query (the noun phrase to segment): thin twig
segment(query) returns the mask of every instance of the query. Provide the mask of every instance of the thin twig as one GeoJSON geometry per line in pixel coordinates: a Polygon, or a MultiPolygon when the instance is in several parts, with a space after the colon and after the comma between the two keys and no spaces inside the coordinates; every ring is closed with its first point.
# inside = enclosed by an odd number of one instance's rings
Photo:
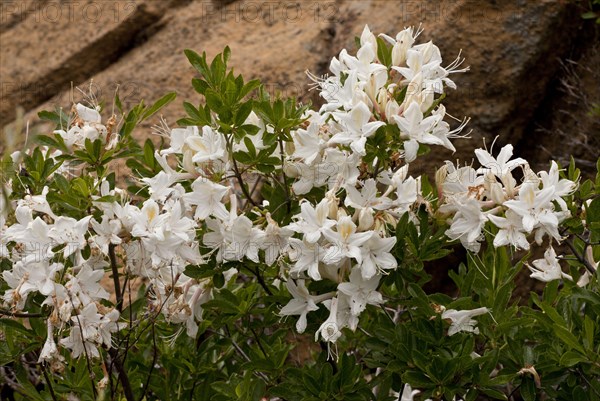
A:
{"type": "MultiPolygon", "coordinates": [[[[235,341],[231,335],[231,334],[227,325],[225,325],[225,328],[227,336],[231,342],[234,348],[246,361],[251,362],[251,360],[249,357],[243,350],[235,341]]],[[[268,383],[269,381],[268,377],[262,372],[256,371],[255,374],[262,378],[264,381],[268,383]]]]}
{"type": "Polygon", "coordinates": [[[119,275],[116,256],[115,251],[115,244],[109,244],[109,255],[113,277],[114,286],[116,298],[117,298],[116,309],[120,312],[122,311],[123,299],[123,295],[120,288],[119,275]]]}
{"type": "Polygon", "coordinates": [[[229,152],[232,156],[231,155],[232,164],[235,176],[240,186],[243,193],[247,200],[247,202],[249,202],[254,206],[258,206],[258,204],[252,199],[251,195],[246,187],[234,156],[233,155],[233,148],[230,143],[229,146],[229,152]]]}
{"type": "Polygon", "coordinates": [[[43,363],[41,364],[40,364],[44,377],[49,389],[49,391],[53,400],[56,401],[58,400],[55,394],[48,374],[45,368],[43,363]]]}
{"type": "Polygon", "coordinates": [[[291,200],[288,183],[287,176],[284,169],[285,165],[283,141],[280,136],[279,141],[280,151],[281,165],[282,173],[284,181],[284,185],[286,197],[286,203],[287,213],[289,214],[291,210],[291,200]]]}
{"type": "Polygon", "coordinates": [[[44,318],[49,316],[47,314],[39,313],[27,313],[11,312],[5,309],[0,309],[0,316],[7,316],[19,318],[39,318],[43,317],[44,318]]]}
{"type": "Polygon", "coordinates": [[[268,288],[268,286],[261,275],[260,276],[260,271],[258,267],[257,266],[256,271],[252,270],[249,266],[243,266],[248,270],[252,273],[252,274],[256,276],[259,284],[264,290],[267,294],[271,296],[273,295],[272,291],[268,288]]]}
{"type": "MultiPolygon", "coordinates": [[[[594,266],[582,255],[578,252],[571,240],[567,239],[565,242],[569,248],[570,248],[574,255],[579,261],[579,262],[583,264],[589,272],[592,275],[596,273],[596,270],[594,266]]],[[[586,248],[589,245],[585,244],[586,248]]]]}
{"type": "Polygon", "coordinates": [[[255,331],[251,326],[250,329],[262,353],[265,357],[266,358],[268,358],[267,354],[261,343],[260,339],[255,331]]]}
{"type": "MultiPolygon", "coordinates": [[[[127,374],[119,357],[117,349],[111,347],[108,351],[111,358],[111,369],[114,364],[123,388],[124,395],[127,401],[135,401],[129,380],[127,374]]],[[[115,250],[115,244],[109,244],[109,254],[116,298],[116,308],[121,314],[123,305],[123,297],[124,293],[121,292],[117,262],[115,250]]]]}
{"type": "Polygon", "coordinates": [[[119,379],[122,385],[124,395],[127,401],[135,401],[135,400],[128,377],[121,362],[118,357],[118,351],[114,348],[110,348],[108,351],[111,358],[111,365],[114,365],[118,373],[119,379]]]}
{"type": "Polygon", "coordinates": [[[153,324],[152,326],[152,330],[153,350],[153,356],[152,361],[145,385],[144,386],[142,394],[139,400],[142,401],[144,400],[146,393],[148,389],[151,377],[151,376],[153,372],[157,357],[157,347],[156,343],[155,328],[153,324]]]}

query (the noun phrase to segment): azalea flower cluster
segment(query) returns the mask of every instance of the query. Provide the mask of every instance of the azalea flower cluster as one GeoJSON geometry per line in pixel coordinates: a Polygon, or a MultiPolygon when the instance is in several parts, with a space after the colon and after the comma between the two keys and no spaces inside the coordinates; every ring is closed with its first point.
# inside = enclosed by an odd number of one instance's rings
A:
{"type": "Polygon", "coordinates": [[[286,172],[296,179],[292,187],[296,195],[306,194],[315,187],[327,187],[326,195],[317,205],[303,200],[300,212],[288,227],[297,235],[290,240],[287,253],[290,264],[287,287],[294,298],[280,311],[284,315],[301,315],[296,325],[299,332],[305,331],[307,313],[317,310],[319,301],[329,309],[330,315],[314,336],[333,343],[341,336],[341,329],[345,327],[356,330],[359,317],[368,305],[380,305],[385,301],[377,290],[381,277],[398,265],[391,252],[397,240],[390,228],[395,227],[399,217],[426,202],[421,195],[420,179],[408,176],[408,164],[416,159],[420,145],[440,145],[454,151],[450,138],[458,136],[464,124],[452,130],[445,120],[445,109],[434,96],[444,94],[444,86],[456,87],[449,74],[468,70],[458,68],[463,60],[458,58],[445,69],[439,49],[431,42],[420,44],[415,43],[421,31],[408,28],[397,34],[395,39],[383,34],[383,43],[366,26],[360,38],[360,47],[355,57],[344,50],[330,64],[331,76],[323,78],[312,77],[325,102],[319,111],[308,113],[307,126],[292,133],[294,149],[287,155],[289,163],[286,172]],[[395,144],[401,144],[397,150],[390,147],[387,151],[397,157],[397,165],[379,169],[380,160],[374,159],[375,173],[365,178],[363,157],[367,154],[367,141],[379,131],[396,132],[395,144]],[[306,280],[317,281],[323,278],[337,283],[337,292],[312,296],[306,288],[306,280]],[[386,65],[377,56],[387,42],[391,47],[391,65],[386,65]]]}
{"type": "Polygon", "coordinates": [[[459,240],[465,248],[477,253],[483,240],[486,222],[490,222],[499,231],[494,235],[493,246],[498,247],[509,245],[517,249],[530,250],[530,235],[538,245],[542,245],[545,237],[550,237],[549,246],[544,259],[533,261],[532,277],[542,281],[548,281],[564,278],[573,280],[568,274],[563,274],[551,242],[561,243],[562,239],[559,229],[559,224],[571,215],[563,198],[571,195],[577,187],[577,183],[560,177],[557,163],[552,161],[549,171],[533,172],[526,160],[520,158],[512,159],[513,151],[512,145],[506,145],[500,151],[498,157],[493,157],[487,150],[477,149],[475,153],[481,167],[476,170],[470,166],[458,167],[449,162],[439,169],[436,176],[440,205],[438,212],[441,216],[448,218],[450,226],[446,233],[451,240],[459,240]],[[518,168],[521,178],[521,183],[517,183],[514,174],[518,168]]]}
{"type": "Polygon", "coordinates": [[[380,36],[392,45],[390,65],[386,67],[378,57],[378,51],[384,47],[366,25],[360,38],[360,47],[355,57],[344,50],[330,62],[331,76],[323,78],[311,76],[325,101],[319,112],[309,113],[306,129],[297,130],[294,134],[294,150],[290,155],[293,161],[288,171],[297,178],[293,189],[298,195],[307,193],[313,188],[327,185],[330,189],[340,184],[347,186],[355,185],[360,173],[358,168],[366,154],[366,142],[379,130],[390,130],[398,135],[393,142],[401,144],[397,157],[409,163],[416,159],[420,145],[439,145],[455,152],[450,139],[459,136],[467,121],[452,130],[445,120],[446,112],[438,95],[443,95],[445,87],[457,88],[449,76],[453,73],[468,71],[468,68],[458,69],[464,60],[459,57],[446,67],[442,67],[442,60],[439,48],[432,43],[414,44],[421,31],[408,28],[398,33],[395,39],[383,34],[380,36]]]}
{"type": "MultiPolygon", "coordinates": [[[[0,198],[0,256],[12,261],[12,270],[4,271],[2,276],[10,288],[1,296],[4,303],[13,313],[23,311],[31,298],[38,293],[46,298],[40,304],[49,308],[47,340],[39,359],[58,363],[61,359],[55,339],[58,334],[58,343],[71,351],[73,356],[100,357],[98,347],[112,348],[112,334],[127,326],[117,309],[105,306],[110,297],[102,282],[106,268],[122,260],[129,275],[142,277],[148,280],[150,290],[149,310],[162,313],[166,320],[173,323],[185,323],[188,335],[195,336],[202,313],[200,305],[210,299],[212,294],[208,280],[194,280],[182,274],[186,264],[202,262],[195,231],[197,227],[189,210],[196,200],[187,196],[184,202],[182,185],[171,188],[162,181],[168,174],[162,171],[156,178],[141,180],[150,186],[153,195],[139,207],[134,205],[121,189],[111,189],[108,180],[96,180],[97,195],[92,195],[97,212],[78,220],[71,217],[56,215],[47,200],[48,186],[38,195],[27,195],[22,199],[14,202],[6,201],[11,192],[10,185],[2,191],[0,198]],[[14,210],[14,224],[6,225],[9,210],[14,210]],[[107,197],[117,200],[110,202],[101,199],[107,197]]],[[[74,130],[75,126],[98,128],[97,111],[80,104],[76,106],[77,114],[69,131],[78,136],[72,144],[85,143],[86,132],[74,130]]],[[[62,168],[54,173],[72,174],[69,168],[62,168]]],[[[20,156],[17,151],[12,158],[17,161],[20,156]]],[[[49,158],[55,158],[59,154],[51,153],[49,158]]],[[[64,131],[58,130],[57,135],[64,135],[64,131]]],[[[171,172],[165,163],[165,171],[171,172]]],[[[188,178],[180,174],[178,178],[188,178]]]]}
{"type": "MultiPolygon", "coordinates": [[[[262,205],[242,195],[234,153],[248,151],[248,144],[220,131],[218,125],[169,129],[164,135],[170,140],[169,147],[155,152],[154,158],[162,170],[153,177],[142,177],[139,182],[148,189],[149,199],[135,200],[100,176],[94,184],[94,213],[81,219],[55,215],[46,198],[47,189],[8,205],[0,195],[0,256],[11,259],[13,269],[2,274],[10,289],[3,296],[4,303],[13,311],[23,311],[30,295],[40,293],[50,311],[47,342],[39,359],[47,361],[59,359],[55,338],[75,356],[99,357],[98,347],[110,348],[113,335],[125,326],[117,309],[105,307],[110,296],[100,283],[107,270],[121,264],[129,276],[140,276],[148,283],[149,311],[171,323],[185,325],[188,336],[196,336],[205,305],[218,289],[211,278],[197,279],[184,274],[187,266],[236,262],[278,266],[292,299],[280,309],[281,316],[298,316],[295,329],[302,334],[308,327],[308,314],[324,307],[330,314],[315,332],[315,338],[334,344],[342,335],[342,328],[357,330],[360,316],[369,305],[384,305],[384,298],[378,290],[383,277],[399,266],[393,251],[396,244],[395,227],[405,213],[418,225],[414,212],[422,205],[433,214],[431,200],[423,197],[420,177],[409,176],[409,163],[415,160],[422,145],[439,145],[455,151],[450,139],[460,136],[466,120],[453,129],[444,119],[447,113],[440,101],[446,87],[456,88],[450,74],[465,71],[460,56],[444,68],[439,49],[432,43],[415,44],[421,30],[405,29],[393,38],[382,34],[380,40],[365,26],[356,57],[344,50],[330,62],[331,76],[314,80],[326,102],[318,111],[307,111],[305,124],[291,132],[291,142],[273,149],[272,157],[283,160],[280,173],[292,179],[291,189],[300,209],[288,225],[279,225],[270,213],[268,201],[262,205]],[[389,144],[393,164],[374,158],[368,167],[364,161],[371,138],[381,133],[397,135],[389,144]],[[329,292],[318,293],[311,285],[325,279],[334,284],[329,292]],[[391,46],[389,66],[380,61],[381,47],[391,46]],[[6,227],[8,206],[15,207],[15,223],[6,227]],[[316,187],[326,194],[316,201],[308,195],[316,187]]],[[[482,168],[456,167],[448,162],[437,174],[439,214],[449,220],[448,238],[459,241],[468,249],[477,253],[486,221],[499,228],[493,245],[529,249],[528,234],[532,234],[539,244],[546,234],[559,242],[558,224],[569,215],[563,199],[575,189],[575,183],[558,177],[558,166],[554,163],[549,172],[532,173],[524,159],[510,160],[513,149],[507,145],[496,159],[483,149],[475,151],[482,168]],[[519,167],[523,170],[524,182],[518,186],[512,171],[519,167]]],[[[70,127],[56,131],[70,150],[84,149],[87,140],[101,139],[107,150],[114,147],[118,136],[111,133],[114,120],[103,126],[98,110],[77,104],[70,127]]],[[[451,324],[448,335],[464,332],[478,333],[474,317],[490,312],[485,308],[463,311],[441,309],[442,318],[451,324]]],[[[248,137],[256,151],[269,148],[263,139],[274,130],[252,111],[244,123],[258,128],[258,132],[248,137]]],[[[223,274],[228,283],[240,273],[233,267],[223,274]]],[[[544,275],[552,262],[534,264],[544,275]]]]}
{"type": "MultiPolygon", "coordinates": [[[[60,338],[60,344],[71,350],[75,357],[82,355],[99,356],[98,346],[111,346],[111,335],[124,326],[118,322],[119,312],[103,305],[100,301],[109,299],[109,293],[101,286],[100,281],[104,276],[104,268],[107,264],[96,251],[86,259],[82,257],[82,251],[88,244],[87,234],[92,215],[78,220],[70,217],[54,215],[46,199],[47,187],[41,195],[27,196],[16,203],[15,223],[2,229],[2,256],[12,261],[12,270],[4,271],[2,276],[10,288],[2,296],[4,303],[14,311],[23,311],[30,295],[39,294],[43,296],[42,304],[51,308],[47,322],[48,336],[39,360],[52,361],[60,360],[55,339],[55,333],[69,333],[68,337],[60,338]],[[12,243],[10,251],[7,246],[12,243]],[[67,260],[70,266],[66,268],[67,260]]],[[[4,204],[0,214],[4,216],[9,205],[4,204]]]]}

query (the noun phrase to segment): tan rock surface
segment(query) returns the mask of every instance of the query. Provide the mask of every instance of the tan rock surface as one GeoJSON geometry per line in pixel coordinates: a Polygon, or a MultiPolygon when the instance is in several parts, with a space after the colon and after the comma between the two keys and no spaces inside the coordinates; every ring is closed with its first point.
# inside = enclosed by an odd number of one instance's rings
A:
{"type": "MultiPolygon", "coordinates": [[[[194,72],[182,52],[187,48],[207,52],[210,58],[229,44],[232,49],[231,65],[247,78],[261,78],[269,91],[319,102],[316,94],[308,91],[307,69],[319,75],[327,72],[329,60],[343,48],[354,51],[354,38],[367,23],[375,32],[395,33],[405,26],[422,24],[425,29],[420,41],[432,40],[441,48],[445,63],[451,62],[461,49],[472,71],[454,77],[460,88],[449,93],[445,103],[453,116],[471,116],[472,139],[459,141],[457,155],[439,150],[435,160],[427,160],[427,165],[439,165],[443,159],[461,157],[470,159],[474,146],[481,146],[483,137],[490,143],[497,134],[501,143],[518,143],[530,126],[531,120],[554,81],[560,65],[558,60],[566,55],[578,33],[577,24],[581,24],[577,8],[565,1],[432,1],[345,0],[315,1],[212,1],[137,0],[135,13],[125,18],[81,26],[61,20],[58,24],[33,24],[31,15],[24,20],[2,25],[0,73],[11,80],[39,85],[49,82],[54,84],[40,95],[13,88],[3,91],[0,122],[4,124],[10,121],[18,104],[27,110],[26,118],[35,124],[37,110],[70,106],[70,81],[84,89],[92,78],[95,92],[109,104],[118,83],[123,103],[130,106],[142,99],[150,101],[169,91],[177,91],[178,99],[162,111],[166,119],[173,127],[177,119],[183,117],[182,101],[199,102],[190,84],[194,72]]],[[[147,127],[136,132],[140,136],[149,136],[147,127]]],[[[132,2],[113,2],[123,8],[132,2]]],[[[94,0],[80,2],[89,6],[94,0]]],[[[75,100],[82,98],[75,92],[75,100]]]]}

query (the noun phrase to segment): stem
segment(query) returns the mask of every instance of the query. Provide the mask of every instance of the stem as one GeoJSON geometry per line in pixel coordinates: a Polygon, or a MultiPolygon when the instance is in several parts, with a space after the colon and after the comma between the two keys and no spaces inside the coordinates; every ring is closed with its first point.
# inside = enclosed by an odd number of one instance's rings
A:
{"type": "Polygon", "coordinates": [[[250,329],[262,353],[265,357],[266,358],[268,358],[267,354],[264,348],[263,347],[259,337],[255,331],[251,326],[250,329]]]}
{"type": "Polygon", "coordinates": [[[45,368],[43,362],[40,366],[43,373],[44,377],[49,389],[49,391],[53,400],[56,401],[58,400],[54,392],[49,376],[45,368]]]}
{"type": "Polygon", "coordinates": [[[113,277],[114,286],[117,303],[116,304],[116,309],[120,312],[122,311],[123,299],[123,295],[120,288],[119,275],[116,256],[115,251],[115,244],[110,243],[109,248],[109,255],[113,277]]]}
{"type": "Polygon", "coordinates": [[[521,385],[517,385],[519,386],[516,386],[508,396],[507,398],[510,400],[510,399],[514,399],[513,396],[516,391],[521,387],[521,385]]]}
{"type": "Polygon", "coordinates": [[[152,326],[152,330],[153,350],[153,356],[152,361],[145,385],[144,386],[142,394],[139,400],[143,401],[148,388],[151,376],[154,369],[154,366],[156,362],[157,356],[157,349],[156,342],[155,329],[153,324],[152,326]]]}
{"type": "Polygon", "coordinates": [[[27,313],[11,312],[5,309],[0,308],[0,316],[7,316],[19,318],[37,318],[44,317],[42,318],[48,317],[48,315],[41,313],[27,313]]]}
{"type": "Polygon", "coordinates": [[[266,283],[260,274],[260,270],[257,266],[256,271],[252,270],[249,266],[245,266],[251,273],[257,277],[258,282],[267,294],[271,296],[273,295],[272,291],[269,289],[266,283]]]}
{"type": "Polygon", "coordinates": [[[250,202],[254,207],[259,205],[252,199],[251,195],[245,185],[243,180],[242,175],[239,170],[237,163],[233,155],[233,147],[231,141],[227,140],[228,151],[231,156],[232,163],[235,176],[240,186],[242,191],[248,202],[250,202]]]}
{"type": "Polygon", "coordinates": [[[126,372],[125,371],[121,362],[118,358],[118,354],[116,349],[112,348],[108,350],[111,360],[111,364],[115,364],[114,365],[116,369],[123,388],[124,395],[127,401],[135,401],[129,380],[126,372]]]}
{"type": "MultiPolygon", "coordinates": [[[[124,395],[127,401],[135,401],[128,377],[118,356],[118,351],[114,348],[110,348],[108,351],[111,358],[111,366],[114,365],[116,369],[123,388],[124,395]]],[[[115,244],[109,244],[109,255],[113,279],[116,298],[117,299],[116,308],[119,312],[122,312],[123,300],[123,294],[120,287],[119,275],[115,250],[115,244]]]]}
{"type": "MultiPolygon", "coordinates": [[[[574,245],[570,239],[567,239],[565,242],[571,250],[576,258],[580,261],[579,262],[583,264],[589,272],[592,275],[596,273],[596,270],[594,266],[586,259],[584,255],[579,254],[577,250],[574,245]]],[[[586,242],[585,247],[587,248],[588,244],[586,242]]]]}
{"type": "MultiPolygon", "coordinates": [[[[225,329],[227,336],[231,342],[234,348],[246,361],[251,362],[251,360],[249,357],[243,350],[235,341],[233,338],[227,325],[225,325],[225,329]]],[[[267,383],[269,383],[269,379],[268,378],[263,372],[257,371],[254,373],[261,378],[267,383]]]]}
{"type": "Polygon", "coordinates": [[[289,188],[287,179],[287,175],[285,174],[284,167],[285,162],[284,157],[284,152],[283,141],[280,136],[279,139],[280,155],[281,161],[281,165],[282,173],[284,181],[284,185],[286,196],[286,205],[288,214],[289,214],[291,210],[291,206],[289,188]]]}
{"type": "Polygon", "coordinates": [[[377,162],[374,168],[373,177],[375,179],[377,179],[377,176],[379,172],[380,164],[380,159],[378,158],[377,162]]]}

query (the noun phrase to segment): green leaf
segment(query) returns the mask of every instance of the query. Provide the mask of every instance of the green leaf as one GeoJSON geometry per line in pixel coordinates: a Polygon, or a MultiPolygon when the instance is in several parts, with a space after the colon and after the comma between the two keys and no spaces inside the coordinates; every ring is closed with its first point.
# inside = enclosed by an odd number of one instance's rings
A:
{"type": "Polygon", "coordinates": [[[76,190],[82,195],[87,198],[89,195],[89,189],[86,182],[82,178],[78,177],[74,179],[73,179],[71,183],[74,189],[76,190]]]}
{"type": "Polygon", "coordinates": [[[4,327],[3,331],[13,330],[18,332],[28,337],[34,337],[35,335],[31,329],[26,328],[15,320],[12,319],[0,318],[0,326],[4,327]]]}
{"type": "Polygon", "coordinates": [[[190,63],[202,76],[206,78],[208,71],[208,67],[206,63],[205,56],[201,57],[195,52],[191,50],[187,49],[183,51],[190,63]]]}
{"type": "Polygon", "coordinates": [[[390,45],[381,37],[377,37],[377,56],[380,62],[384,65],[389,68],[392,66],[392,49],[390,45]]]}
{"type": "Polygon", "coordinates": [[[241,89],[239,93],[239,98],[242,99],[248,94],[252,91],[260,87],[260,85],[261,85],[259,80],[252,80],[248,82],[247,82],[241,89]]]}
{"type": "Polygon", "coordinates": [[[59,146],[56,140],[55,139],[48,136],[42,135],[40,135],[36,137],[35,136],[35,140],[38,144],[47,146],[53,148],[59,148],[59,146]]]}
{"type": "Polygon", "coordinates": [[[494,399],[505,400],[507,400],[507,396],[503,393],[502,392],[495,389],[489,388],[480,388],[479,390],[486,395],[494,399]]]}
{"type": "Polygon", "coordinates": [[[594,322],[590,317],[586,315],[584,319],[584,335],[585,340],[584,345],[586,349],[593,350],[594,348],[594,338],[595,326],[594,322]]]}
{"type": "Polygon", "coordinates": [[[226,46],[223,52],[223,59],[225,64],[227,64],[231,56],[231,49],[228,47],[230,46],[226,46]]]}
{"type": "Polygon", "coordinates": [[[581,17],[584,19],[594,19],[598,17],[598,15],[596,12],[592,11],[589,11],[582,14],[581,13],[581,17]]]}
{"type": "Polygon", "coordinates": [[[409,384],[414,388],[429,388],[433,385],[431,378],[419,371],[414,370],[405,372],[402,376],[403,381],[407,382],[409,384]]]}
{"type": "Polygon", "coordinates": [[[122,103],[118,94],[118,91],[115,95],[115,100],[114,98],[115,105],[121,114],[123,114],[123,108],[122,103]]]}
{"type": "Polygon", "coordinates": [[[174,100],[177,96],[175,92],[170,92],[162,97],[153,104],[150,108],[146,110],[142,116],[141,120],[145,120],[153,115],[157,112],[162,108],[174,100]]]}
{"type": "Polygon", "coordinates": [[[153,168],[155,166],[156,160],[155,162],[154,151],[154,146],[151,140],[147,139],[144,145],[143,151],[144,157],[144,161],[146,165],[153,168]]]}
{"type": "Polygon", "coordinates": [[[579,353],[572,351],[567,351],[560,359],[560,365],[562,366],[571,367],[582,362],[588,361],[587,360],[584,356],[579,353]]]}
{"type": "Polygon", "coordinates": [[[570,349],[574,349],[578,351],[583,354],[585,351],[583,347],[579,342],[578,338],[568,330],[561,326],[553,325],[554,332],[570,349]]]}
{"type": "Polygon", "coordinates": [[[224,276],[223,273],[219,272],[213,275],[213,283],[215,287],[216,288],[220,288],[224,286],[225,282],[224,276]]]}
{"type": "Polygon", "coordinates": [[[600,198],[596,198],[588,205],[586,205],[586,222],[589,224],[596,222],[600,222],[600,198]]]}
{"type": "Polygon", "coordinates": [[[524,377],[522,380],[520,389],[521,395],[522,396],[524,401],[535,401],[536,399],[536,389],[535,384],[533,379],[524,377]]]}
{"type": "Polygon", "coordinates": [[[250,100],[241,105],[241,107],[237,110],[235,118],[235,124],[238,126],[242,126],[250,114],[252,110],[253,106],[253,102],[254,101],[250,100]]]}

